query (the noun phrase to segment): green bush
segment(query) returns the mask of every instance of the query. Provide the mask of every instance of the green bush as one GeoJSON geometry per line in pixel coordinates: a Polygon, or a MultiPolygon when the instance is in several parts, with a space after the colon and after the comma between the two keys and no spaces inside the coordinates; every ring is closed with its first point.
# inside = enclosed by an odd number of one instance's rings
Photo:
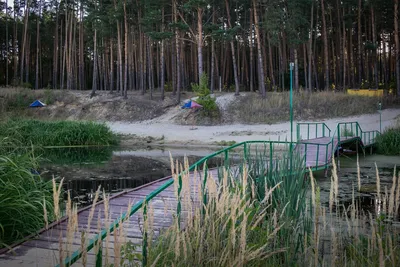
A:
{"type": "Polygon", "coordinates": [[[396,126],[388,129],[383,133],[376,138],[376,142],[378,151],[378,153],[388,155],[400,155],[400,125],[396,126]]]}
{"type": "MultiPolygon", "coordinates": [[[[0,248],[11,244],[35,232],[45,226],[44,205],[47,212],[49,222],[54,219],[52,200],[52,186],[51,182],[45,182],[39,175],[31,174],[37,167],[37,161],[32,152],[27,151],[22,154],[11,151],[7,151],[3,148],[0,152],[0,243],[0,248]]],[[[15,143],[6,142],[7,139],[0,139],[0,149],[2,145],[8,147],[11,145],[15,146],[15,143]]]]}
{"type": "Polygon", "coordinates": [[[9,120],[0,123],[0,138],[12,137],[22,145],[27,146],[33,145],[40,146],[62,146],[93,145],[114,145],[118,144],[118,137],[104,124],[100,124],[92,122],[60,121],[19,120],[9,120]]]}
{"type": "Polygon", "coordinates": [[[219,114],[218,110],[218,106],[216,102],[216,98],[211,96],[210,94],[210,90],[208,87],[208,78],[207,74],[203,73],[200,78],[200,83],[198,84],[192,84],[192,89],[196,94],[199,98],[195,101],[203,106],[203,112],[202,112],[205,116],[214,117],[218,115],[219,114]]]}

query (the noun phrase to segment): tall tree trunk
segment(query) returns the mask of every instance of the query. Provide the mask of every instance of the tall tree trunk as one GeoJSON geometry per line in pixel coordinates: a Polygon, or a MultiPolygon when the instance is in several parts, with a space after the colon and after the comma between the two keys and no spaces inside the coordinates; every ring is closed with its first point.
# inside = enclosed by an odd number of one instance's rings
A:
{"type": "Polygon", "coordinates": [[[325,13],[325,0],[321,0],[322,28],[323,43],[324,49],[324,57],[325,73],[324,77],[325,83],[325,90],[329,90],[330,83],[329,80],[329,59],[328,46],[327,31],[325,13]]]}
{"type": "Polygon", "coordinates": [[[5,5],[6,11],[6,45],[5,62],[6,68],[5,81],[7,87],[9,83],[9,55],[8,57],[9,51],[9,40],[8,23],[8,1],[6,0],[6,7],[5,5]]]}
{"type": "Polygon", "coordinates": [[[58,37],[59,39],[58,29],[59,11],[58,6],[58,2],[56,2],[57,9],[56,12],[55,32],[55,33],[53,57],[54,58],[53,72],[53,79],[52,77],[53,85],[53,89],[56,89],[58,86],[58,72],[59,52],[59,44],[58,37]]]}
{"type": "Polygon", "coordinates": [[[125,59],[125,67],[124,71],[125,71],[124,79],[123,98],[126,99],[127,99],[127,95],[128,79],[128,26],[127,17],[126,4],[126,0],[124,0],[123,6],[124,10],[124,18],[125,42],[124,49],[125,55],[124,61],[125,59]]]}
{"type": "Polygon", "coordinates": [[[397,96],[400,97],[400,64],[399,60],[400,48],[399,37],[398,30],[399,32],[398,19],[398,0],[394,0],[394,30],[395,48],[396,46],[395,54],[396,58],[395,62],[396,66],[396,78],[397,92],[397,96]]]}
{"type": "Polygon", "coordinates": [[[273,63],[272,50],[270,37],[268,32],[267,34],[266,32],[267,36],[268,45],[269,63],[270,75],[272,83],[272,88],[275,92],[277,91],[275,78],[274,73],[273,67],[273,63]]]}
{"type": "MultiPolygon", "coordinates": [[[[177,102],[179,105],[181,98],[181,73],[180,54],[180,47],[179,32],[177,26],[175,29],[175,35],[176,43],[175,41],[176,69],[176,84],[177,90],[176,88],[177,98],[177,102]]],[[[172,0],[173,2],[174,22],[176,23],[178,22],[177,5],[176,0],[172,0]]],[[[199,64],[199,71],[200,69],[200,62],[199,64]]],[[[198,51],[199,55],[200,54],[202,53],[198,51]]],[[[198,47],[198,49],[201,48],[202,47],[198,47]]]]}
{"type": "Polygon", "coordinates": [[[309,48],[308,46],[308,91],[311,92],[313,87],[312,78],[312,64],[313,60],[312,55],[313,55],[312,50],[313,32],[314,16],[314,10],[313,12],[314,6],[314,1],[312,1],[311,10],[310,30],[310,34],[308,44],[309,48]]]}
{"type": "Polygon", "coordinates": [[[85,82],[85,70],[84,63],[85,65],[84,56],[84,27],[83,4],[81,1],[80,6],[80,14],[79,33],[79,86],[80,90],[84,90],[86,89],[85,82]]]}
{"type": "Polygon", "coordinates": [[[250,27],[249,31],[250,39],[250,45],[249,43],[250,49],[250,57],[249,61],[250,75],[250,91],[253,92],[254,90],[254,63],[253,40],[253,10],[254,9],[250,8],[250,27]]]}
{"type": "MultiPolygon", "coordinates": [[[[203,26],[202,19],[203,9],[199,7],[197,9],[197,25],[198,37],[197,41],[198,57],[198,80],[200,84],[200,78],[203,72],[203,50],[202,52],[203,44],[203,26]]],[[[181,72],[178,72],[178,76],[180,73],[181,72]]],[[[179,62],[178,60],[178,64],[179,66],[179,62]]]]}
{"type": "MultiPolygon", "coordinates": [[[[232,57],[233,70],[234,74],[235,86],[235,96],[238,96],[239,94],[239,87],[238,72],[236,60],[234,42],[232,37],[230,41],[230,42],[232,57]]],[[[230,29],[232,28],[231,21],[229,5],[228,0],[225,0],[225,3],[227,15],[228,25],[230,29]]]]}
{"type": "MultiPolygon", "coordinates": [[[[165,44],[164,38],[161,42],[160,59],[160,83],[161,95],[161,99],[164,100],[165,96],[165,65],[164,46],[164,42],[165,44]]],[[[164,8],[162,8],[162,20],[161,31],[164,32],[164,8]]]]}
{"type": "MultiPolygon", "coordinates": [[[[24,67],[25,52],[27,44],[27,36],[28,24],[29,14],[30,4],[30,0],[27,0],[27,5],[25,10],[24,23],[23,33],[22,40],[21,62],[20,69],[20,73],[21,77],[20,79],[21,83],[23,83],[24,67]]],[[[28,66],[27,67],[28,69],[28,66]]]]}
{"type": "MultiPolygon", "coordinates": [[[[210,87],[211,93],[214,93],[215,85],[215,41],[213,37],[212,36],[211,47],[211,58],[210,77],[210,87]]],[[[212,19],[212,23],[215,24],[215,5],[213,2],[213,10],[212,19]]]]}
{"type": "Polygon", "coordinates": [[[36,67],[35,84],[35,88],[36,90],[39,89],[39,60],[40,42],[40,24],[39,19],[41,15],[41,0],[39,3],[39,14],[36,20],[37,24],[36,26],[37,30],[36,35],[37,33],[36,40],[36,67]]]}
{"type": "Polygon", "coordinates": [[[263,98],[267,97],[266,96],[265,84],[264,77],[263,61],[262,56],[262,51],[261,42],[260,37],[261,39],[260,32],[258,22],[258,14],[257,9],[256,0],[253,0],[254,18],[255,28],[257,39],[258,60],[259,78],[259,84],[260,92],[263,98]]]}
{"type": "Polygon", "coordinates": [[[358,0],[358,31],[357,29],[358,37],[358,59],[357,57],[358,65],[358,86],[361,86],[362,80],[362,42],[361,23],[361,14],[362,0],[358,0]]]}
{"type": "Polygon", "coordinates": [[[18,55],[17,51],[18,51],[17,47],[18,37],[17,38],[18,29],[17,18],[16,13],[17,13],[15,9],[14,10],[14,24],[13,31],[14,29],[13,38],[13,53],[14,65],[13,69],[14,73],[13,78],[13,84],[17,84],[18,82],[18,55]]]}
{"type": "Polygon", "coordinates": [[[97,83],[98,65],[97,60],[98,62],[97,47],[97,29],[95,29],[94,31],[93,44],[94,42],[93,63],[93,76],[92,85],[92,89],[90,97],[91,98],[94,96],[97,89],[97,83]]]}
{"type": "Polygon", "coordinates": [[[377,51],[378,47],[376,34],[375,15],[374,8],[375,7],[371,6],[371,15],[372,33],[372,37],[374,48],[374,50],[372,54],[373,60],[374,76],[373,74],[374,84],[374,88],[377,89],[379,85],[378,72],[378,62],[377,51]]]}
{"type": "MultiPolygon", "coordinates": [[[[343,52],[343,90],[346,90],[346,69],[347,63],[346,58],[347,60],[346,40],[346,30],[345,23],[343,20],[342,24],[343,30],[343,43],[342,41],[343,48],[342,46],[343,52]]],[[[343,17],[344,19],[345,12],[344,8],[343,11],[343,17]]]]}

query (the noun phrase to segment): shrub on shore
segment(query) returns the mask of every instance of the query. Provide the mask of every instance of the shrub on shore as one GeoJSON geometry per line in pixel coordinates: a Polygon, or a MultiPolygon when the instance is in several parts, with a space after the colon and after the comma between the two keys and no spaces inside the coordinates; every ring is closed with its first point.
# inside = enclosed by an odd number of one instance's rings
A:
{"type": "Polygon", "coordinates": [[[118,144],[118,137],[106,125],[92,122],[62,121],[46,121],[22,119],[18,119],[16,120],[9,120],[4,122],[0,122],[0,138],[12,137],[14,139],[23,146],[29,146],[33,145],[38,146],[56,146],[97,145],[114,145],[118,144]]]}

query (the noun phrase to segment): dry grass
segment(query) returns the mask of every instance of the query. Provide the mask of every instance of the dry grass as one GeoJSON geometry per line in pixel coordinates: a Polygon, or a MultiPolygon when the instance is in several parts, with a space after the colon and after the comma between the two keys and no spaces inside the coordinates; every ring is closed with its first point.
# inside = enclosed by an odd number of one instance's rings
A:
{"type": "MultiPolygon", "coordinates": [[[[311,191],[310,202],[313,219],[312,225],[313,233],[298,241],[304,244],[304,249],[299,251],[299,262],[285,262],[286,254],[293,253],[290,247],[282,247],[282,238],[294,241],[293,236],[280,234],[286,225],[282,218],[287,205],[283,204],[283,212],[271,208],[275,191],[285,185],[281,184],[265,186],[264,199],[260,201],[255,200],[248,196],[255,195],[254,183],[250,183],[249,172],[245,164],[241,173],[234,177],[231,172],[224,170],[221,180],[217,181],[209,174],[196,171],[190,174],[183,171],[188,169],[190,163],[186,160],[181,164],[170,159],[176,200],[180,200],[182,205],[182,218],[176,218],[170,228],[164,230],[153,243],[154,227],[154,211],[151,203],[146,203],[141,212],[147,209],[147,215],[143,223],[143,233],[147,238],[147,243],[149,254],[147,266],[291,266],[295,265],[308,266],[399,266],[400,261],[399,234],[390,222],[399,217],[400,197],[400,173],[394,169],[392,185],[383,193],[378,189],[376,205],[377,214],[365,213],[358,204],[353,190],[352,205],[343,208],[339,201],[339,180],[335,164],[332,176],[329,210],[321,205],[320,190],[311,172],[311,191]],[[181,184],[178,175],[183,172],[181,184]],[[207,177],[205,185],[201,177],[207,177]]],[[[123,222],[108,238],[113,237],[113,266],[138,266],[141,256],[127,239],[123,222]]],[[[69,201],[67,207],[67,213],[70,217],[68,223],[68,230],[66,243],[60,238],[59,254],[61,260],[71,253],[69,244],[76,234],[76,210],[69,201]]],[[[109,226],[109,205],[108,196],[104,196],[105,227],[109,226]]],[[[106,265],[111,263],[109,259],[109,243],[106,239],[103,253],[106,265]]],[[[86,231],[80,234],[82,244],[86,244],[85,238],[90,237],[86,231]]],[[[293,218],[304,222],[299,227],[306,227],[306,217],[293,218]]],[[[91,210],[88,222],[88,230],[93,218],[93,213],[91,210]]],[[[378,169],[376,173],[377,184],[381,183],[378,169]]],[[[82,262],[84,267],[88,262],[84,253],[82,262]]],[[[97,220],[99,233],[101,228],[100,216],[97,220]]],[[[97,205],[95,200],[92,209],[97,205]]],[[[94,251],[100,250],[98,245],[94,251]]],[[[132,206],[130,202],[128,211],[132,206]]]]}
{"type": "MultiPolygon", "coordinates": [[[[297,120],[315,120],[364,114],[377,112],[377,102],[382,101],[385,108],[399,105],[386,98],[382,99],[373,97],[366,97],[350,95],[343,93],[324,92],[312,93],[300,92],[294,94],[293,98],[294,118],[297,120]]],[[[265,123],[269,124],[289,120],[289,93],[270,93],[264,101],[258,94],[253,93],[249,93],[244,96],[239,97],[227,107],[226,115],[228,121],[244,123],[265,123]]]]}

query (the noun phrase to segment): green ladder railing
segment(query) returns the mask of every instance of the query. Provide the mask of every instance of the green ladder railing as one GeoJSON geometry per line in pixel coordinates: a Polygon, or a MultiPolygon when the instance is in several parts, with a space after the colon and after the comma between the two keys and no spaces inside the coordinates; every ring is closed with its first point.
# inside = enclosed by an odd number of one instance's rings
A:
{"type": "MultiPolygon", "coordinates": [[[[269,150],[269,166],[273,166],[274,152],[278,146],[282,152],[282,146],[286,147],[289,151],[296,151],[295,147],[301,139],[301,129],[307,126],[307,140],[314,139],[310,137],[315,134],[314,138],[331,137],[330,141],[326,144],[320,144],[311,142],[301,141],[301,144],[305,145],[305,157],[306,159],[307,148],[311,146],[316,146],[318,156],[322,146],[326,146],[326,151],[331,145],[332,153],[334,152],[333,142],[335,135],[338,139],[338,145],[340,142],[340,133],[343,125],[345,130],[350,126],[350,132],[354,130],[357,136],[363,142],[371,144],[379,133],[378,131],[363,131],[357,122],[351,122],[347,123],[339,123],[333,135],[330,128],[324,123],[297,123],[297,142],[277,141],[247,141],[235,144],[220,150],[204,157],[190,166],[188,170],[186,170],[178,175],[178,194],[177,217],[180,218],[181,207],[180,198],[180,193],[182,185],[182,177],[185,173],[200,169],[210,159],[222,156],[225,168],[229,165],[230,161],[229,157],[230,153],[240,149],[243,151],[243,158],[246,162],[247,150],[251,144],[261,144],[269,150]]],[[[96,246],[100,247],[96,256],[96,266],[100,267],[102,263],[102,242],[108,234],[111,234],[119,225],[141,209],[143,208],[143,216],[147,217],[147,211],[146,207],[148,202],[174,183],[172,178],[134,205],[130,210],[114,221],[108,229],[104,229],[87,243],[86,251],[88,252],[96,246]]],[[[80,250],[76,250],[71,256],[66,258],[63,262],[63,266],[70,266],[79,260],[84,252],[80,250]]],[[[143,265],[147,265],[147,244],[146,235],[144,235],[142,250],[143,265]]],[[[329,163],[328,152],[326,152],[325,159],[325,165],[321,167],[318,163],[314,166],[310,166],[310,170],[314,171],[326,168],[329,163]]],[[[203,185],[206,181],[208,169],[207,166],[204,170],[203,185]]],[[[62,265],[58,264],[57,267],[62,265]]],[[[202,193],[205,194],[204,190],[202,193]]]]}

